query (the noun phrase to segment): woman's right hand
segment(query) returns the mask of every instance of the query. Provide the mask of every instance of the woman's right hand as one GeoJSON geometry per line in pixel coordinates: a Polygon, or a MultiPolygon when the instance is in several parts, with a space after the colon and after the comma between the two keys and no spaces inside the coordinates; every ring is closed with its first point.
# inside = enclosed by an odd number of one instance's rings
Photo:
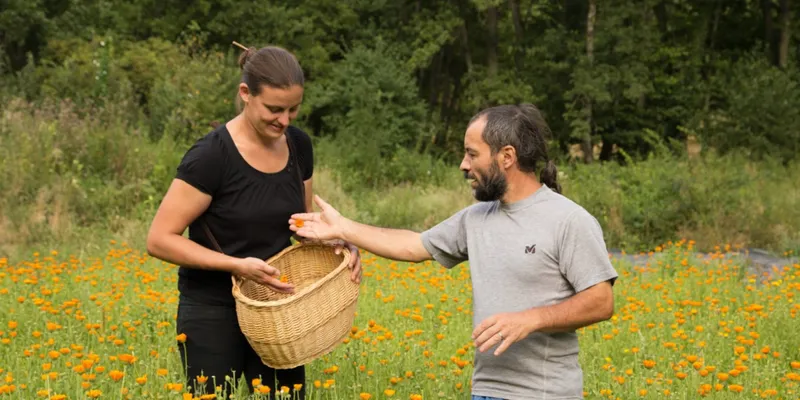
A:
{"type": "Polygon", "coordinates": [[[250,280],[269,287],[273,290],[277,292],[290,294],[294,292],[294,285],[289,283],[281,282],[279,278],[281,272],[264,261],[253,257],[239,259],[236,264],[233,273],[242,278],[250,280]]]}

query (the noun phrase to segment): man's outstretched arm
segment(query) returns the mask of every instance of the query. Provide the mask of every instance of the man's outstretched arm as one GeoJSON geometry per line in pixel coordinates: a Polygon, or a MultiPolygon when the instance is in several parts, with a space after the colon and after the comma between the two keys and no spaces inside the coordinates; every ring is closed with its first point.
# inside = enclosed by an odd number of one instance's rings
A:
{"type": "Polygon", "coordinates": [[[376,227],[356,222],[343,217],[332,207],[317,196],[314,196],[315,202],[323,212],[317,213],[303,213],[292,215],[289,222],[291,230],[303,237],[321,240],[343,240],[369,252],[381,257],[399,261],[417,262],[432,259],[431,255],[426,249],[423,244],[420,233],[408,230],[376,227]]]}
{"type": "Polygon", "coordinates": [[[423,245],[420,233],[408,230],[376,227],[345,219],[343,226],[342,239],[381,257],[400,261],[419,262],[431,259],[431,255],[423,245]]]}

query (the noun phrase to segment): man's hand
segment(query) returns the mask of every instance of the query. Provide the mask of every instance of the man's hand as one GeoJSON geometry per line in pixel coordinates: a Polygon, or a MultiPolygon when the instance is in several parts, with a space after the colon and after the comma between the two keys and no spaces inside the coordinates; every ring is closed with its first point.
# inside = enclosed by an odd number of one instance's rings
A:
{"type": "Polygon", "coordinates": [[[322,241],[326,240],[343,239],[344,231],[343,226],[346,220],[339,212],[323,200],[318,195],[314,195],[314,200],[317,205],[322,211],[313,213],[301,213],[293,214],[289,220],[290,230],[305,238],[314,239],[322,241]]]}
{"type": "MultiPolygon", "coordinates": [[[[362,224],[344,217],[335,209],[315,194],[314,201],[322,212],[292,214],[289,220],[289,228],[298,236],[323,242],[334,240],[344,241],[358,257],[357,247],[381,257],[399,261],[419,262],[431,259],[431,255],[423,245],[420,234],[410,230],[383,228],[362,224]]],[[[360,258],[356,258],[353,268],[353,277],[361,275],[360,258]]]]}
{"type": "Polygon", "coordinates": [[[280,276],[280,271],[269,265],[264,261],[253,257],[249,257],[238,260],[232,273],[245,279],[251,280],[260,284],[268,286],[274,291],[282,293],[294,293],[294,284],[281,282],[278,277],[280,276]]]}
{"type": "Polygon", "coordinates": [[[523,339],[534,332],[570,332],[611,318],[614,311],[614,302],[611,282],[607,280],[599,283],[576,294],[563,302],[548,306],[534,308],[514,313],[503,313],[492,316],[481,322],[475,329],[472,336],[478,350],[482,352],[500,343],[494,354],[498,355],[505,351],[510,345],[523,339]]]}
{"type": "Polygon", "coordinates": [[[340,254],[342,249],[347,247],[351,254],[351,258],[349,266],[352,270],[351,277],[352,282],[360,283],[362,274],[360,255],[359,249],[354,245],[343,240],[344,233],[342,226],[346,220],[339,212],[323,200],[316,194],[313,199],[322,212],[316,213],[300,213],[292,215],[289,222],[290,226],[290,230],[294,231],[298,236],[302,237],[304,242],[319,242],[336,247],[335,254],[340,254]]]}
{"type": "Polygon", "coordinates": [[[476,346],[481,353],[494,346],[499,344],[493,355],[500,355],[512,344],[525,338],[532,332],[530,311],[526,311],[513,313],[503,313],[492,316],[483,321],[474,329],[472,337],[476,346]]]}

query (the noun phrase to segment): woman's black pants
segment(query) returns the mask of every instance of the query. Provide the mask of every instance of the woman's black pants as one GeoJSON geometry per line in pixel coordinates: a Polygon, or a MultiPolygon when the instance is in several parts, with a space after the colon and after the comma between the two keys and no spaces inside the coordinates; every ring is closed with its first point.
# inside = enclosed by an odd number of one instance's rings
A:
{"type": "Polygon", "coordinates": [[[298,399],[305,399],[305,367],[301,366],[291,369],[274,369],[263,364],[239,328],[235,306],[211,305],[193,302],[182,298],[178,306],[177,333],[186,335],[185,343],[178,343],[182,365],[185,369],[187,389],[192,392],[209,394],[215,393],[214,386],[220,386],[228,394],[233,393],[238,386],[240,377],[244,377],[251,394],[253,390],[252,379],[261,379],[261,384],[269,386],[271,396],[280,391],[281,386],[289,387],[290,392],[294,390],[295,384],[302,384],[298,399]],[[198,376],[206,376],[207,380],[204,385],[196,381],[198,376]]]}

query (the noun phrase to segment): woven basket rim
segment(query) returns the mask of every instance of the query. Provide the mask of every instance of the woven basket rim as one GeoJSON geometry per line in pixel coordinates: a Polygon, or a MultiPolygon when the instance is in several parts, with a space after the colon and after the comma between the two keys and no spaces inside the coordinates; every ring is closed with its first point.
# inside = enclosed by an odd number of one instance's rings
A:
{"type": "MultiPolygon", "coordinates": [[[[277,300],[267,301],[260,301],[251,299],[243,295],[240,290],[240,284],[244,279],[231,275],[232,284],[232,294],[237,301],[245,305],[256,307],[274,307],[283,305],[298,301],[324,284],[332,279],[344,269],[348,267],[352,255],[349,249],[345,247],[341,250],[344,257],[341,263],[324,277],[289,297],[277,300]]],[[[332,247],[326,244],[313,242],[309,243],[300,242],[286,248],[266,261],[269,264],[276,259],[290,252],[297,251],[305,247],[322,247],[329,248],[333,251],[332,247]]]]}

